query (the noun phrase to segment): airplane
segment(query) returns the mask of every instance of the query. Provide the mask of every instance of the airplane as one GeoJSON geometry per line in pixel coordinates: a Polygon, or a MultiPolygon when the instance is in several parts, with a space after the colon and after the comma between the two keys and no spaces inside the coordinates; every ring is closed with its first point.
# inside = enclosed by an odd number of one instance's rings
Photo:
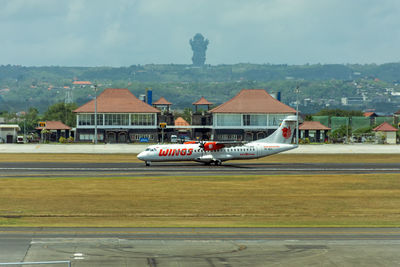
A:
{"type": "Polygon", "coordinates": [[[150,166],[152,162],[177,161],[194,161],[203,163],[207,165],[221,165],[223,161],[234,160],[256,159],[296,148],[299,146],[291,143],[296,126],[297,120],[297,116],[287,116],[282,122],[278,129],[269,136],[265,138],[239,145],[227,142],[219,141],[190,141],[183,144],[152,145],[146,148],[145,150],[138,154],[137,158],[145,162],[146,166],[150,166]]]}

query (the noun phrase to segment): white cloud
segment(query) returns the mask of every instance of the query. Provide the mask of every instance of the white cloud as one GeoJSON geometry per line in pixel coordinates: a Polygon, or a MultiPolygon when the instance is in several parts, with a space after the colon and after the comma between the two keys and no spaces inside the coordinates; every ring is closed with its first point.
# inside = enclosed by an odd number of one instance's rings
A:
{"type": "Polygon", "coordinates": [[[211,41],[207,51],[207,63],[215,64],[244,62],[301,64],[306,63],[358,63],[400,61],[400,56],[397,45],[400,40],[400,21],[398,17],[400,9],[400,2],[392,0],[356,0],[352,1],[338,0],[221,0],[217,1],[207,0],[96,0],[2,0],[2,7],[0,11],[0,35],[5,36],[0,54],[0,64],[49,65],[124,65],[154,63],[191,63],[191,50],[188,42],[198,31],[211,41]]]}

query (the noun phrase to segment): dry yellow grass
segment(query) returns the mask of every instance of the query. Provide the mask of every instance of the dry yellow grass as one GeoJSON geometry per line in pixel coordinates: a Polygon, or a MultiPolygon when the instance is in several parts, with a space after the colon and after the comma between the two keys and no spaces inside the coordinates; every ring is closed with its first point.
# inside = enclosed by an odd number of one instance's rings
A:
{"type": "Polygon", "coordinates": [[[398,174],[361,174],[357,175],[318,175],[262,176],[178,177],[114,178],[40,178],[0,179],[0,226],[110,226],[114,227],[131,226],[211,226],[347,226],[400,226],[400,186],[398,174]]]}
{"type": "MultiPolygon", "coordinates": [[[[366,163],[396,163],[400,162],[400,153],[398,154],[279,154],[255,160],[237,161],[233,162],[246,162],[273,163],[277,162],[284,163],[306,163],[310,162],[321,163],[355,163],[359,162],[366,163]]],[[[8,154],[0,154],[0,162],[97,162],[101,163],[106,162],[142,162],[137,159],[136,154],[15,154],[12,153],[8,154]]]]}

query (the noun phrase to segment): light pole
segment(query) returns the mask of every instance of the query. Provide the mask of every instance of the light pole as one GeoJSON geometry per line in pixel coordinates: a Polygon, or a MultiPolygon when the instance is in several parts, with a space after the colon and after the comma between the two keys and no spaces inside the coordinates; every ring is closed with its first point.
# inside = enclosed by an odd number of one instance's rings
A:
{"type": "Polygon", "coordinates": [[[299,85],[296,86],[296,92],[295,90],[296,96],[296,115],[297,119],[296,120],[296,145],[300,144],[299,143],[299,110],[298,112],[299,101],[298,97],[299,91],[299,85]]]}
{"type": "Polygon", "coordinates": [[[27,99],[25,99],[25,109],[24,124],[24,135],[23,142],[26,143],[27,143],[26,136],[26,127],[27,111],[27,99]]]}
{"type": "Polygon", "coordinates": [[[95,129],[94,136],[95,134],[94,141],[94,142],[96,145],[98,140],[97,135],[97,83],[94,84],[95,96],[95,113],[94,117],[95,129]]]}

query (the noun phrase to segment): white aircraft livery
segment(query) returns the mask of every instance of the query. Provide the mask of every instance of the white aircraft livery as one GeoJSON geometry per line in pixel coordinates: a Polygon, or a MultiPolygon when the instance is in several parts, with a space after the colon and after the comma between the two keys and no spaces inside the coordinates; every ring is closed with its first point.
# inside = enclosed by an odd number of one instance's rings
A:
{"type": "Polygon", "coordinates": [[[244,144],[239,145],[221,141],[190,141],[183,144],[163,145],[152,145],[147,148],[137,156],[139,160],[145,161],[146,166],[150,166],[151,162],[174,161],[194,161],[209,164],[221,165],[222,162],[230,160],[236,160],[255,159],[293,149],[299,147],[291,143],[295,129],[297,120],[297,116],[287,116],[282,122],[279,128],[268,137],[244,144]]]}

